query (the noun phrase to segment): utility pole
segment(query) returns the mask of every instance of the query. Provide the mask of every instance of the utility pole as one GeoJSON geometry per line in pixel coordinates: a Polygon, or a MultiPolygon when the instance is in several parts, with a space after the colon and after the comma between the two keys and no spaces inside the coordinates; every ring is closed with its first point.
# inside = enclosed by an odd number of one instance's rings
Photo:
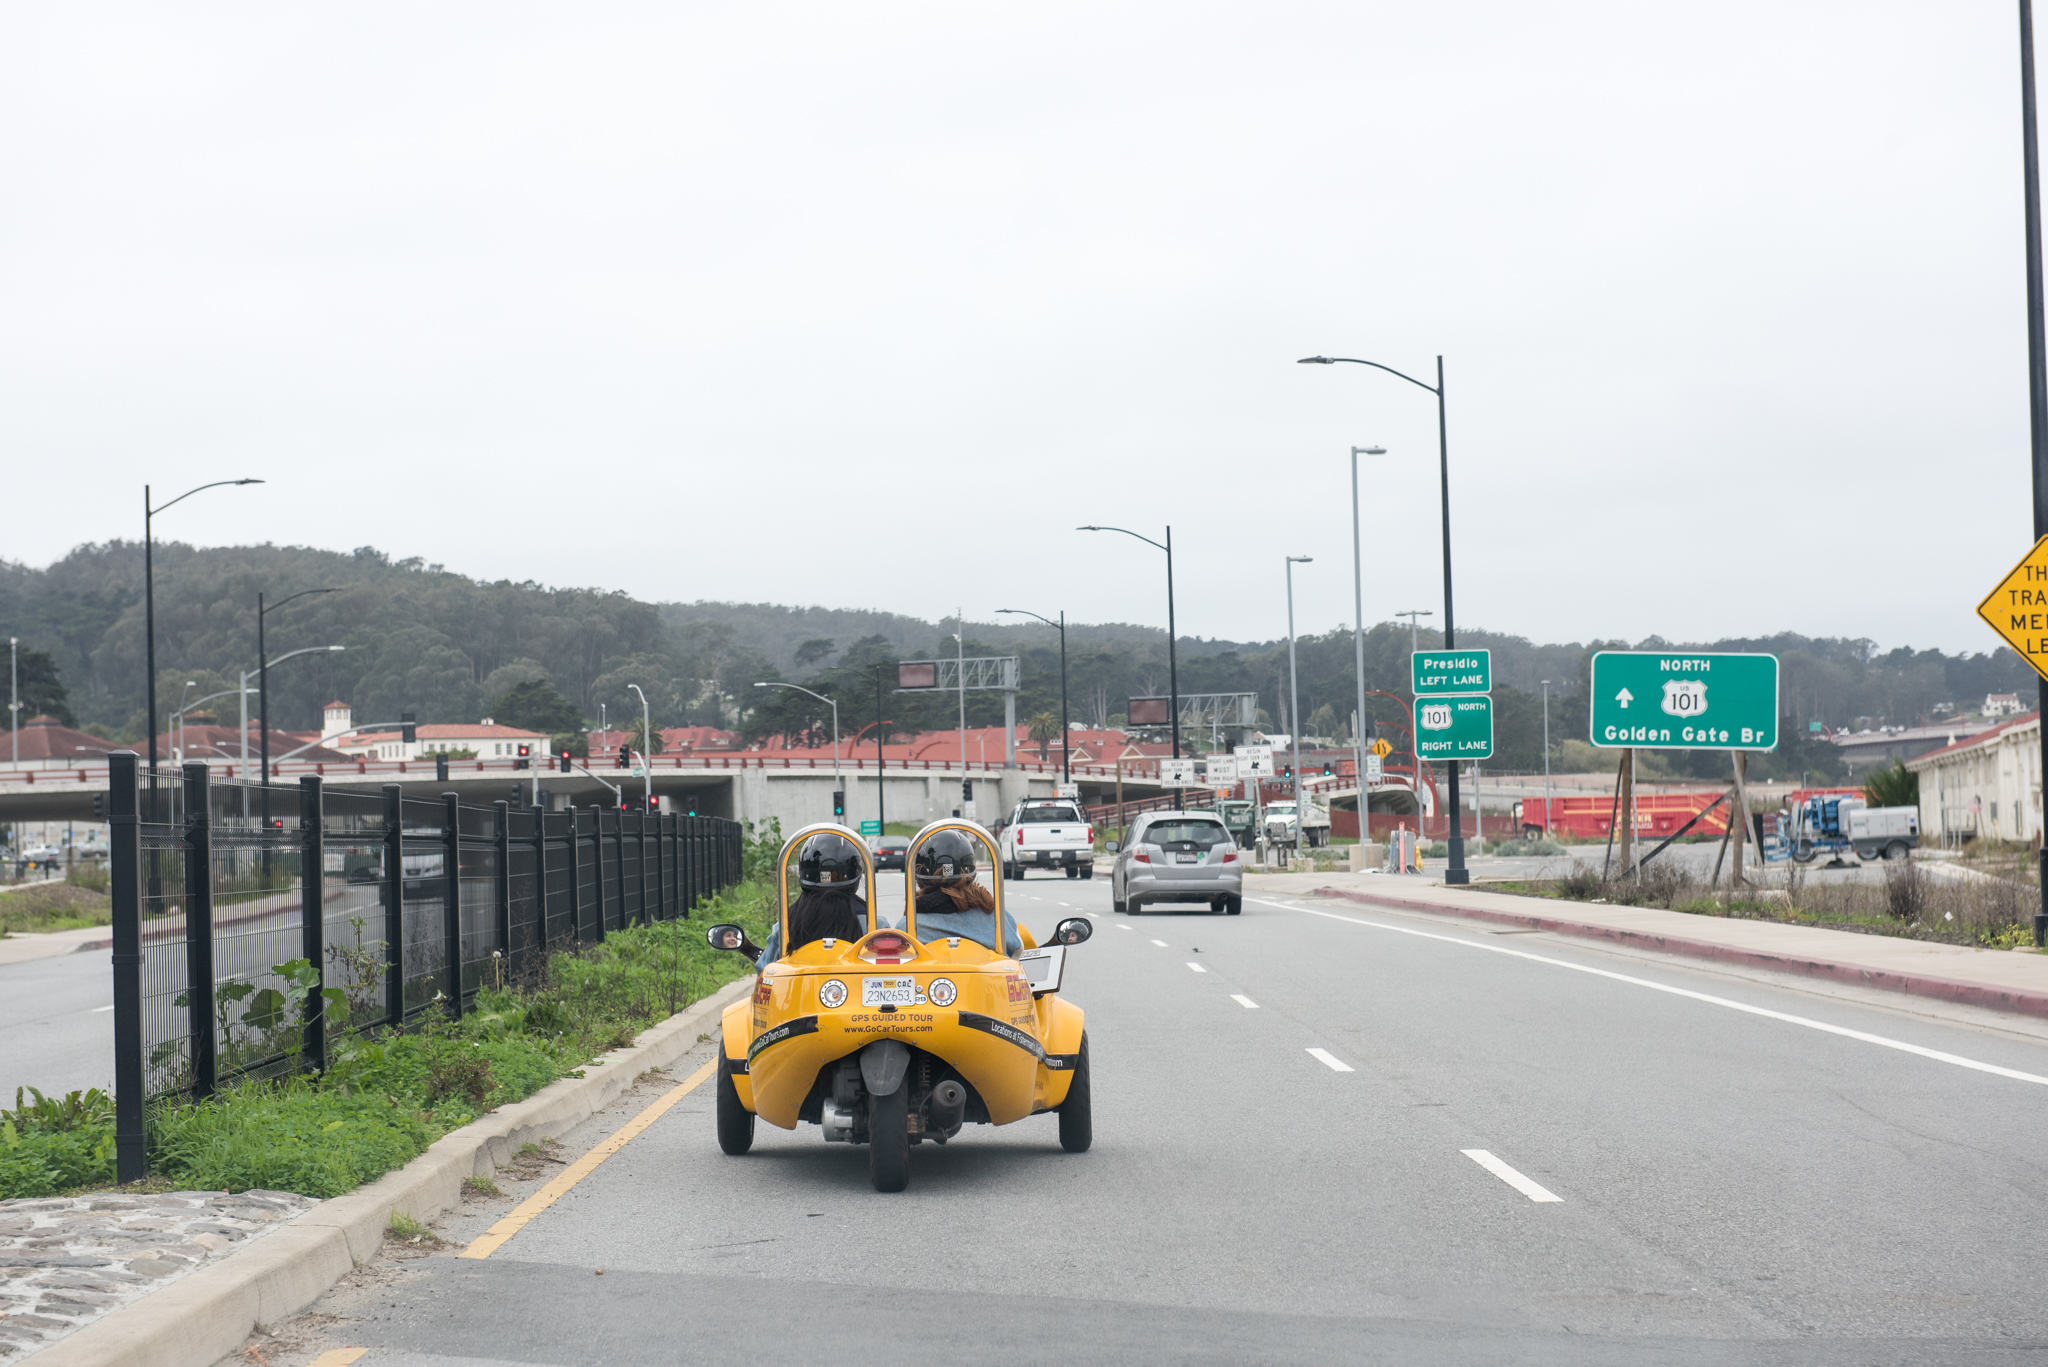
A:
{"type": "Polygon", "coordinates": [[[1551,793],[1551,764],[1548,725],[1548,689],[1552,682],[1546,679],[1541,681],[1543,692],[1544,787],[1545,813],[1543,827],[1547,839],[1550,833],[1552,820],[1551,793]]]}
{"type": "Polygon", "coordinates": [[[1292,584],[1292,566],[1296,563],[1312,563],[1312,557],[1287,556],[1286,561],[1290,687],[1290,703],[1292,727],[1291,743],[1295,816],[1295,847],[1298,852],[1306,842],[1307,822],[1304,808],[1300,758],[1301,722],[1299,705],[1292,584]]]}
{"type": "MultiPolygon", "coordinates": [[[[2037,128],[2031,0],[2019,0],[2022,95],[2023,162],[2030,415],[2033,528],[2037,541],[2048,532],[2048,325],[2044,325],[2044,314],[2037,128]]],[[[2034,916],[2036,946],[2048,946],[2048,840],[2041,845],[2041,907],[2034,916]]],[[[2041,729],[2041,772],[2048,773],[2048,723],[2041,729]]],[[[2048,710],[2048,680],[2039,684],[2038,705],[2048,710]]]]}
{"type": "Polygon", "coordinates": [[[18,638],[10,637],[10,734],[12,753],[11,758],[14,766],[18,768],[19,758],[18,732],[19,728],[18,669],[18,638]]]}
{"type": "Polygon", "coordinates": [[[1385,448],[1374,446],[1363,448],[1352,446],[1351,464],[1354,534],[1354,642],[1357,710],[1354,716],[1354,746],[1356,753],[1357,798],[1361,841],[1369,840],[1367,811],[1366,774],[1367,739],[1365,735],[1366,697],[1364,674],[1362,577],[1362,545],[1358,456],[1385,454],[1385,448]]]}

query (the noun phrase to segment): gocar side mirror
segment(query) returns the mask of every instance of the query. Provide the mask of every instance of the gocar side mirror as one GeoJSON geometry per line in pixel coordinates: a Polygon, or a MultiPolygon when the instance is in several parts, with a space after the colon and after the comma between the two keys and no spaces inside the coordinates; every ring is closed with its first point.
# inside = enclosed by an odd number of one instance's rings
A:
{"type": "Polygon", "coordinates": [[[1110,840],[1106,842],[1106,852],[1113,854],[1118,853],[1121,847],[1119,842],[1115,840],[1110,840]]]}
{"type": "Polygon", "coordinates": [[[1077,945],[1089,939],[1092,935],[1092,922],[1084,918],[1069,918],[1058,923],[1053,936],[1055,943],[1065,946],[1077,945]]]}
{"type": "Polygon", "coordinates": [[[728,923],[711,925],[706,932],[707,941],[713,949],[736,951],[741,950],[745,937],[743,929],[739,925],[728,923]]]}

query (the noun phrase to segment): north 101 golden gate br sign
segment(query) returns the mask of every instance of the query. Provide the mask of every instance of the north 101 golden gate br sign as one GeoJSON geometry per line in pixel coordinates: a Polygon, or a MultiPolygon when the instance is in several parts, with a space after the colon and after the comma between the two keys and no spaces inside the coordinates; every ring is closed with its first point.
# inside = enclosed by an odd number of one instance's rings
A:
{"type": "Polygon", "coordinates": [[[2048,677],[2048,537],[2042,537],[1978,607],[1979,614],[2029,665],[2048,677]]]}

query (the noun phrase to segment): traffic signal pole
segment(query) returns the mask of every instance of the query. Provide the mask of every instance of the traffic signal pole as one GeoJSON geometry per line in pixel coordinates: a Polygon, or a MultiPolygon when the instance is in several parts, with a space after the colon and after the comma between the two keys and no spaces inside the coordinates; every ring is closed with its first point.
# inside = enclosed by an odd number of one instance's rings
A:
{"type": "MultiPolygon", "coordinates": [[[[2025,233],[2033,530],[2037,541],[2048,533],[2048,326],[2044,326],[2044,313],[2037,127],[2031,0],[2019,0],[2022,95],[2024,207],[2025,233]]],[[[2043,842],[2039,850],[2041,906],[2033,918],[2036,947],[2048,946],[2048,841],[2043,842]]],[[[2048,773],[2048,717],[2040,727],[2042,773],[2048,773]]],[[[2048,680],[2037,685],[2037,717],[2048,712],[2048,680]]]]}

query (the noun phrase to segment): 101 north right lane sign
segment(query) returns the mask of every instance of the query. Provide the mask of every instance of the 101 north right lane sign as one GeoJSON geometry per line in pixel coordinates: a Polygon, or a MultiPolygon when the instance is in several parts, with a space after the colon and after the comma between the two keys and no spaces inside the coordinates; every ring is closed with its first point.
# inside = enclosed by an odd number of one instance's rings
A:
{"type": "Polygon", "coordinates": [[[1590,742],[1597,747],[1773,750],[1778,742],[1779,660],[1772,654],[1602,651],[1592,657],[1590,742]]]}

